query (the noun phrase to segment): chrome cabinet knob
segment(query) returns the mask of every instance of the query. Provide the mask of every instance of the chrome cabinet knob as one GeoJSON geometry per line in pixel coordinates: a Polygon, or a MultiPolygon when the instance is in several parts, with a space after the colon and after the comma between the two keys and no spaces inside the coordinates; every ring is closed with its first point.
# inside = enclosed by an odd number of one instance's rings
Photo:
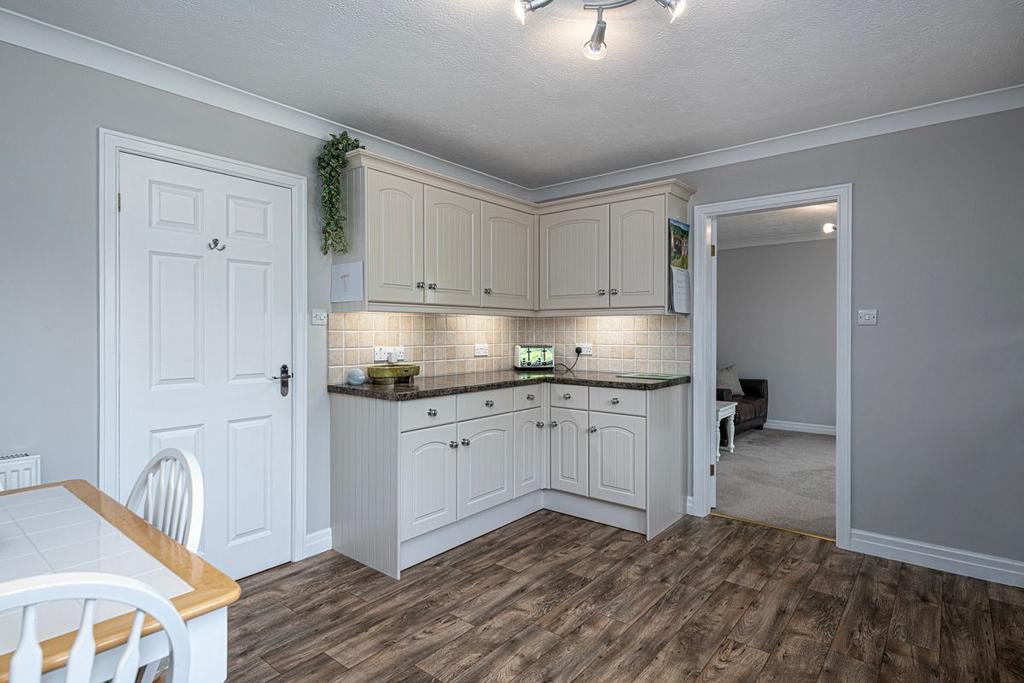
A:
{"type": "Polygon", "coordinates": [[[599,289],[598,288],[597,293],[599,296],[605,296],[607,293],[608,292],[604,289],[599,289]]]}
{"type": "Polygon", "coordinates": [[[438,413],[436,409],[432,408],[431,408],[427,410],[427,415],[430,417],[436,417],[438,413]]]}
{"type": "Polygon", "coordinates": [[[610,289],[610,293],[611,295],[615,295],[619,294],[619,290],[615,288],[610,289]]]}
{"type": "Polygon", "coordinates": [[[485,288],[484,290],[484,294],[487,295],[491,295],[492,293],[492,289],[490,288],[485,288]]]}
{"type": "Polygon", "coordinates": [[[551,421],[550,423],[550,427],[554,428],[558,426],[559,425],[558,421],[551,421]]]}
{"type": "Polygon", "coordinates": [[[417,289],[421,289],[421,290],[425,288],[425,282],[421,281],[417,281],[415,285],[417,289]]]}
{"type": "Polygon", "coordinates": [[[594,426],[592,426],[589,428],[589,432],[591,433],[595,433],[598,431],[598,427],[594,426]]]}
{"type": "Polygon", "coordinates": [[[611,402],[612,405],[617,405],[620,403],[620,399],[616,397],[613,397],[610,402],[611,402]]]}
{"type": "Polygon", "coordinates": [[[429,283],[426,287],[430,290],[436,290],[437,288],[437,284],[435,283],[429,283]]]}
{"type": "Polygon", "coordinates": [[[545,425],[546,424],[542,421],[537,421],[535,424],[535,426],[539,429],[543,428],[545,425]]]}
{"type": "Polygon", "coordinates": [[[461,440],[461,445],[466,446],[470,446],[470,441],[468,438],[464,438],[462,439],[461,440]]]}
{"type": "Polygon", "coordinates": [[[492,400],[486,400],[485,402],[485,406],[489,408],[494,406],[494,401],[492,400]]]}
{"type": "Polygon", "coordinates": [[[570,393],[564,393],[562,399],[568,401],[569,399],[570,401],[572,397],[570,393]]]}
{"type": "Polygon", "coordinates": [[[527,393],[526,398],[528,401],[532,401],[535,400],[535,395],[533,394],[528,394],[527,393]]]}
{"type": "Polygon", "coordinates": [[[458,447],[458,443],[454,440],[449,442],[449,447],[452,449],[457,449],[458,447]]]}

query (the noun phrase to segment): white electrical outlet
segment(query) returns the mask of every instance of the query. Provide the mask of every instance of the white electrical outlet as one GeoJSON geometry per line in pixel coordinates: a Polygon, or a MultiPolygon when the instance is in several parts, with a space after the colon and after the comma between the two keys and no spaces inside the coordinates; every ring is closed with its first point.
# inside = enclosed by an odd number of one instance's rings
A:
{"type": "Polygon", "coordinates": [[[385,346],[375,346],[373,349],[373,358],[374,362],[388,362],[390,353],[394,362],[405,361],[405,351],[404,347],[400,346],[389,347],[385,346]]]}
{"type": "Polygon", "coordinates": [[[873,326],[877,325],[878,319],[878,314],[877,309],[862,309],[858,311],[857,318],[857,324],[860,326],[873,326]]]}
{"type": "Polygon", "coordinates": [[[593,343],[577,343],[576,347],[577,346],[581,348],[581,356],[593,356],[593,343]]]}
{"type": "Polygon", "coordinates": [[[474,344],[474,357],[489,357],[489,345],[485,343],[474,344]]]}

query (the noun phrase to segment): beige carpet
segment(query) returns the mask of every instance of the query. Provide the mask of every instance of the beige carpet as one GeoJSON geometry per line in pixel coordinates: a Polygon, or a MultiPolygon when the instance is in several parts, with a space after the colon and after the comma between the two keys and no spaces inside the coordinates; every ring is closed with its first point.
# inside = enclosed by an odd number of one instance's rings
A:
{"type": "Polygon", "coordinates": [[[717,474],[717,512],[830,537],[835,537],[835,437],[767,429],[747,432],[737,437],[734,454],[723,448],[717,474]]]}

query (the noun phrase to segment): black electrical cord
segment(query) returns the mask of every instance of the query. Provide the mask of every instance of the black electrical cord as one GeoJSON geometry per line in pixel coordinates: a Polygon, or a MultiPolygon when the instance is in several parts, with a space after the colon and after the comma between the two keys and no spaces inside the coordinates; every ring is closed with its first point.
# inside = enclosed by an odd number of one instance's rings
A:
{"type": "Polygon", "coordinates": [[[582,347],[576,347],[575,349],[576,357],[571,367],[562,362],[555,363],[555,366],[560,366],[565,368],[567,372],[572,372],[578,363],[582,353],[582,347]]]}

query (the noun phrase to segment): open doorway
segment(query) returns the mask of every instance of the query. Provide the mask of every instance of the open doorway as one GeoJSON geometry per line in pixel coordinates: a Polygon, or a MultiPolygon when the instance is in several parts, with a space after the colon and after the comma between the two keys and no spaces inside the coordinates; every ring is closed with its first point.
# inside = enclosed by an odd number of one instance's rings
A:
{"type": "MultiPolygon", "coordinates": [[[[852,185],[846,184],[793,191],[789,193],[695,206],[693,210],[693,229],[690,261],[693,275],[693,427],[692,498],[687,507],[692,515],[708,515],[718,506],[719,482],[719,445],[722,435],[718,398],[718,337],[718,273],[722,252],[718,251],[720,240],[720,222],[728,225],[730,217],[796,208],[827,205],[835,220],[822,219],[815,229],[823,232],[824,223],[835,223],[834,232],[830,232],[835,248],[835,346],[835,476],[834,532],[819,535],[835,539],[840,548],[850,548],[850,452],[852,280],[851,276],[852,232],[852,185]]],[[[736,368],[736,380],[743,379],[767,379],[736,368]]],[[[770,381],[767,392],[769,408],[764,415],[764,426],[769,425],[772,397],[770,381]]],[[[796,419],[787,420],[779,414],[775,427],[793,427],[796,419]]],[[[799,425],[806,430],[798,433],[810,437],[808,425],[828,425],[823,421],[799,425]]],[[[750,233],[744,239],[749,248],[755,244],[755,235],[750,233]]],[[[769,465],[780,465],[779,460],[766,456],[769,465]]],[[[787,451],[800,451],[792,443],[787,451]]],[[[771,443],[760,443],[769,452],[771,443]]],[[[772,525],[794,527],[785,522],[772,525]]],[[[818,522],[831,525],[830,518],[818,522]]],[[[752,387],[752,394],[758,394],[757,387],[752,387]]]]}
{"type": "Polygon", "coordinates": [[[835,535],[836,296],[837,272],[836,244],[837,202],[720,215],[717,220],[716,394],[719,440],[715,513],[832,539],[835,535]]]}

